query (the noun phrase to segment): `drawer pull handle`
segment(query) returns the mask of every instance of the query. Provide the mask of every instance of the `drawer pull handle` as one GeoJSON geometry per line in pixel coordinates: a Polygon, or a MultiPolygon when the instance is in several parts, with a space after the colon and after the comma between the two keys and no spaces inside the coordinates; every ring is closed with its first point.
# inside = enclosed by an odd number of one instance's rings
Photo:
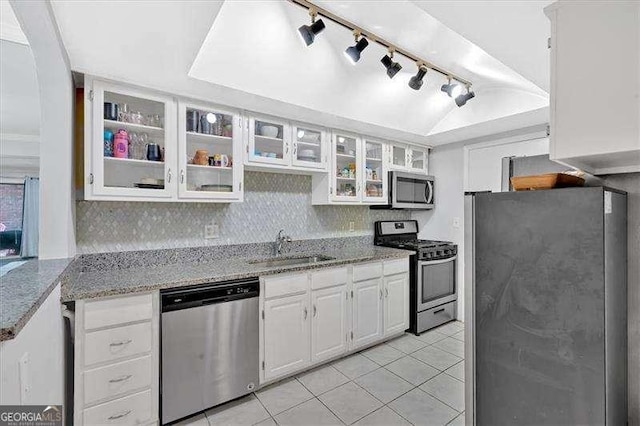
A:
{"type": "Polygon", "coordinates": [[[128,380],[132,378],[132,375],[130,374],[121,377],[117,379],[113,379],[109,380],[109,383],[117,383],[122,382],[128,380]]]}
{"type": "Polygon", "coordinates": [[[380,289],[380,300],[384,299],[383,298],[383,291],[384,290],[380,289]]]}
{"type": "Polygon", "coordinates": [[[122,414],[113,415],[109,417],[108,416],[108,420],[116,420],[124,417],[130,414],[132,410],[128,410],[128,411],[121,413],[122,414]]]}
{"type": "Polygon", "coordinates": [[[110,344],[110,347],[117,347],[129,344],[133,341],[130,339],[126,339],[128,340],[118,342],[114,342],[110,344]]]}
{"type": "Polygon", "coordinates": [[[432,313],[437,314],[445,311],[445,309],[443,308],[438,310],[437,310],[432,313]]]}

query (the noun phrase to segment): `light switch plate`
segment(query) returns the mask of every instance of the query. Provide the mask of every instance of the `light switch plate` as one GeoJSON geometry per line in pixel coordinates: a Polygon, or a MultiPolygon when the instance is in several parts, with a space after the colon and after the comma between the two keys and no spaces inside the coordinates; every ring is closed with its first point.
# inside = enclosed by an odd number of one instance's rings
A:
{"type": "Polygon", "coordinates": [[[354,232],[355,226],[355,225],[354,221],[350,221],[349,224],[349,230],[350,232],[354,232]]]}

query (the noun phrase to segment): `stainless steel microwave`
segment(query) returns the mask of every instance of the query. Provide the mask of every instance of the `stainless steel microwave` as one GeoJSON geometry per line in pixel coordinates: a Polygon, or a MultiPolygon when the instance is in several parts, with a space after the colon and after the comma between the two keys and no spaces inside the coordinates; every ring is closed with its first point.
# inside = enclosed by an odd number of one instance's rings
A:
{"type": "Polygon", "coordinates": [[[434,177],[425,175],[395,171],[389,171],[389,188],[388,201],[387,205],[370,206],[374,209],[405,209],[424,210],[433,209],[435,206],[434,177]]]}

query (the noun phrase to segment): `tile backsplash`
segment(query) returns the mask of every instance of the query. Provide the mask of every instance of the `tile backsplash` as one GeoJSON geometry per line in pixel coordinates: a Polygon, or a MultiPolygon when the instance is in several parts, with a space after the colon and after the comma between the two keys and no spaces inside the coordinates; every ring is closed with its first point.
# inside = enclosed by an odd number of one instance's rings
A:
{"type": "Polygon", "coordinates": [[[371,210],[366,206],[311,206],[311,177],[259,172],[245,172],[244,202],[227,204],[78,201],[76,212],[76,234],[78,254],[107,252],[204,246],[211,245],[252,243],[272,241],[281,227],[293,240],[366,235],[373,235],[373,223],[377,220],[410,219],[410,213],[403,211],[371,210]],[[204,226],[213,220],[219,225],[219,239],[204,239],[204,226]],[[350,222],[354,222],[354,232],[349,231],[350,222]]]}

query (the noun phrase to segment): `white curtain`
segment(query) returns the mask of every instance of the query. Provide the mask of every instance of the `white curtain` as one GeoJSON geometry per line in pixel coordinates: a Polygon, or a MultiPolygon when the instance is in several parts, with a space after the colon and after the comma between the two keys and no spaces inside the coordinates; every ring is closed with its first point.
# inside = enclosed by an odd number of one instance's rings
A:
{"type": "Polygon", "coordinates": [[[23,211],[22,236],[21,245],[21,257],[25,258],[38,256],[39,233],[39,179],[32,177],[26,177],[24,184],[23,211]]]}

